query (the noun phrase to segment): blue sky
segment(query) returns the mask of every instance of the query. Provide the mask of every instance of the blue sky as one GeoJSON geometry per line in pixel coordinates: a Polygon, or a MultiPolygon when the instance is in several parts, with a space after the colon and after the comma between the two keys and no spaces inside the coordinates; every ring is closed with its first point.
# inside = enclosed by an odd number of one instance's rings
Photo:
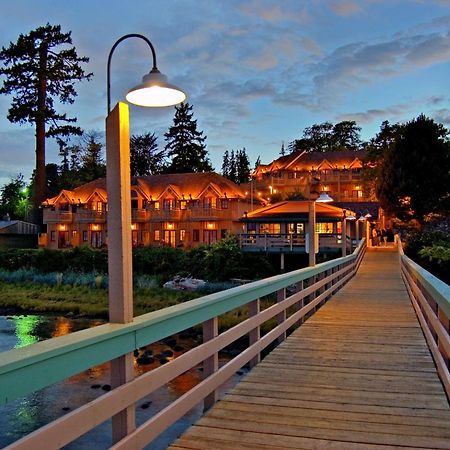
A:
{"type": "MultiPolygon", "coordinates": [[[[72,37],[79,54],[91,58],[85,69],[94,73],[93,81],[77,84],[78,96],[73,106],[58,105],[58,109],[78,118],[78,125],[87,130],[103,131],[106,111],[106,60],[111,47],[118,38],[127,33],[141,33],[148,37],[156,48],[159,69],[187,93],[200,129],[205,132],[211,161],[219,172],[224,151],[245,147],[253,165],[258,155],[265,164],[278,156],[282,142],[288,143],[301,135],[304,128],[315,123],[354,120],[362,127],[362,137],[367,140],[374,136],[383,120],[402,123],[423,113],[450,127],[450,0],[289,0],[269,1],[168,0],[98,1],[15,0],[2,3],[2,26],[0,30],[0,46],[6,46],[18,36],[46,23],[61,24],[63,31],[72,31],[72,37]]],[[[20,172],[28,179],[35,164],[34,129],[28,125],[10,124],[6,117],[11,98],[3,95],[0,99],[0,186],[20,172]]],[[[129,88],[137,84],[150,67],[149,50],[140,39],[130,39],[117,46],[112,63],[112,103],[122,99],[129,88]]],[[[160,145],[164,145],[163,135],[172,123],[174,108],[154,109],[131,107],[131,133],[156,132],[160,145]]],[[[47,146],[47,162],[60,162],[55,144],[49,139],[47,146]]]]}

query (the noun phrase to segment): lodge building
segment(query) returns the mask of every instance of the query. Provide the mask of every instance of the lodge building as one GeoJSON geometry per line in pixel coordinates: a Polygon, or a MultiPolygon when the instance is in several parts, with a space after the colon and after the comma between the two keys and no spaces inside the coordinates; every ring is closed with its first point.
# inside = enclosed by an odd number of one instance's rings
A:
{"type": "Polygon", "coordinates": [[[355,203],[376,201],[363,190],[361,173],[365,154],[364,150],[358,151],[342,151],[314,152],[298,151],[279,158],[266,165],[262,164],[255,169],[251,188],[255,197],[269,200],[278,193],[278,197],[296,192],[300,194],[306,199],[310,199],[313,193],[318,194],[325,192],[337,202],[346,203],[355,203]]]}
{"type": "MultiPolygon", "coordinates": [[[[188,248],[203,244],[209,244],[223,237],[228,233],[235,234],[242,232],[242,224],[238,221],[250,207],[250,200],[243,189],[229,180],[213,172],[203,173],[173,174],[133,177],[131,181],[131,199],[132,243],[134,247],[152,245],[163,245],[188,248]]],[[[41,236],[40,245],[49,248],[65,248],[86,245],[96,248],[107,247],[107,225],[108,197],[106,189],[106,179],[101,178],[71,190],[63,190],[55,197],[46,200],[43,204],[43,220],[47,227],[47,232],[41,236]]]]}

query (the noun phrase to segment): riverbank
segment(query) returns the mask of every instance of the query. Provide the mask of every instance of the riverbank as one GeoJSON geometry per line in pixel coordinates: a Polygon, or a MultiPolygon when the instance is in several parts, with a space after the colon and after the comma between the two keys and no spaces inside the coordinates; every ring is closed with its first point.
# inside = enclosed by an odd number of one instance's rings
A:
{"type": "MultiPolygon", "coordinates": [[[[68,285],[52,286],[41,285],[30,283],[14,283],[0,282],[0,310],[3,314],[24,313],[32,313],[57,314],[81,317],[108,318],[108,291],[103,288],[92,288],[85,286],[72,286],[68,285]]],[[[134,293],[134,315],[139,315],[161,309],[193,299],[203,295],[197,293],[185,291],[172,291],[160,288],[135,288],[134,293]]]]}

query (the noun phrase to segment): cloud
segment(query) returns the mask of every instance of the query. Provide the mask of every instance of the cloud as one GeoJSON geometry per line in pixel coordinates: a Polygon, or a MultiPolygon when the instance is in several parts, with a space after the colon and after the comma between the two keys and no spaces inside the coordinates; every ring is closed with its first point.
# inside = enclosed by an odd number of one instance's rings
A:
{"type": "Polygon", "coordinates": [[[314,74],[315,91],[323,93],[335,91],[338,86],[341,91],[357,88],[362,85],[369,85],[379,81],[380,79],[397,76],[444,62],[450,60],[450,47],[449,42],[450,34],[434,34],[428,35],[417,35],[409,37],[402,37],[377,43],[357,42],[339,47],[310,68],[314,74]]]}
{"type": "Polygon", "coordinates": [[[356,1],[346,0],[342,0],[338,1],[333,1],[331,4],[331,8],[337,15],[342,16],[350,16],[361,12],[361,2],[357,3],[356,1]]]}
{"type": "Polygon", "coordinates": [[[374,109],[370,109],[365,111],[352,113],[346,113],[338,115],[337,120],[338,122],[343,121],[349,121],[353,120],[360,124],[364,124],[371,123],[384,120],[395,121],[399,119],[403,119],[410,111],[410,106],[403,104],[398,104],[386,108],[374,109]]]}
{"type": "Polygon", "coordinates": [[[442,108],[433,112],[431,114],[434,120],[445,125],[446,127],[450,127],[450,109],[446,108],[442,108]]]}
{"type": "Polygon", "coordinates": [[[289,6],[283,3],[283,6],[279,5],[275,5],[271,2],[257,0],[259,1],[254,0],[240,5],[238,8],[243,15],[269,22],[285,22],[283,21],[305,23],[311,20],[310,14],[305,7],[301,7],[295,2],[290,2],[289,6]]]}

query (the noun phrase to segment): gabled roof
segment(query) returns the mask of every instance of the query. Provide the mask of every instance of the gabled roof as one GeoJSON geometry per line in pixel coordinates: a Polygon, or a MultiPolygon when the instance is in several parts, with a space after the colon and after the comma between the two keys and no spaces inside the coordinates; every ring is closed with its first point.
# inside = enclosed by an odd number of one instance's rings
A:
{"type": "MultiPolygon", "coordinates": [[[[133,177],[131,180],[131,188],[141,193],[143,197],[148,199],[152,198],[155,200],[160,198],[169,191],[178,198],[197,199],[204,195],[207,189],[211,189],[220,197],[246,199],[245,190],[233,182],[214,172],[207,172],[205,173],[195,173],[175,174],[155,175],[139,177],[133,177]]],[[[107,202],[106,181],[104,177],[91,182],[78,187],[71,191],[64,190],[57,196],[45,201],[43,205],[53,205],[59,201],[63,197],[71,203],[78,204],[86,204],[95,193],[107,202]]]]}
{"type": "MultiPolygon", "coordinates": [[[[308,221],[309,207],[310,202],[305,200],[297,201],[291,200],[293,201],[284,201],[263,207],[248,213],[242,220],[247,222],[258,221],[290,221],[295,220],[304,222],[308,221]]],[[[325,203],[316,202],[316,215],[317,221],[338,221],[342,219],[344,209],[325,203]]],[[[348,209],[346,213],[352,213],[348,209]]]]}
{"type": "Polygon", "coordinates": [[[348,150],[343,151],[313,152],[298,151],[285,156],[281,157],[266,165],[260,165],[255,169],[254,174],[269,172],[279,170],[291,170],[295,171],[316,170],[325,166],[329,169],[337,168],[341,169],[344,168],[362,167],[362,161],[366,154],[365,150],[352,151],[348,150]]]}

